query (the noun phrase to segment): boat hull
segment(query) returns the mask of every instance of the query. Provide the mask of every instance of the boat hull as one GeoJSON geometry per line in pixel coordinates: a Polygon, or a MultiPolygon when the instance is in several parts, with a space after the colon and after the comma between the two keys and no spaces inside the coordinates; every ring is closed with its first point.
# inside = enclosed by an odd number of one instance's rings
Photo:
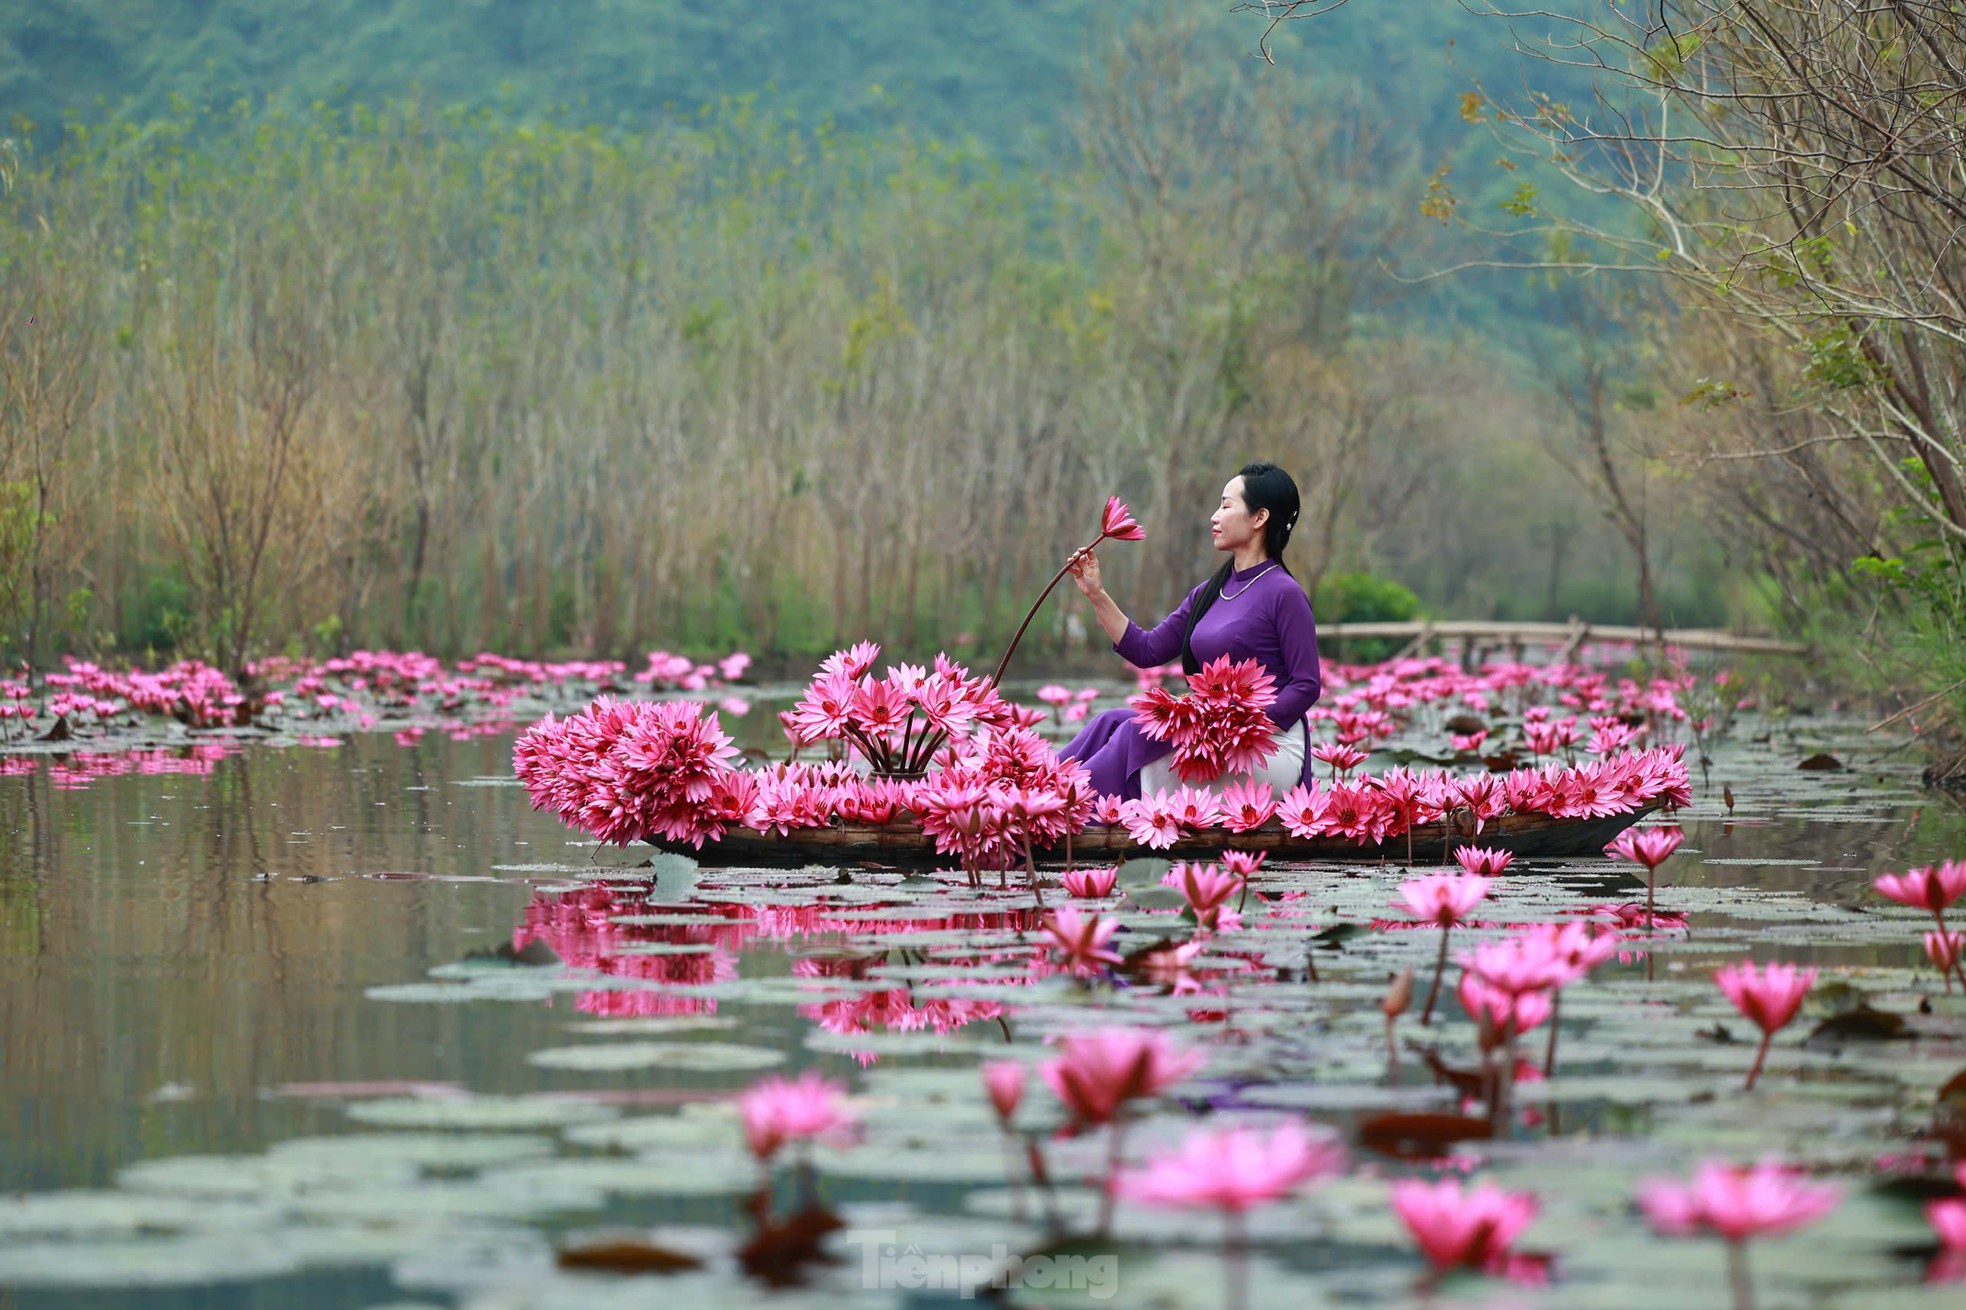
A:
{"type": "MultiPolygon", "coordinates": [[[[955,867],[955,856],[936,853],[933,838],[909,822],[886,825],[850,824],[795,830],[781,837],[737,829],[698,850],[685,843],[650,842],[659,849],[690,856],[706,867],[798,867],[826,864],[903,868],[955,867]]],[[[1109,864],[1136,857],[1181,859],[1216,858],[1225,847],[1266,852],[1277,861],[1405,862],[1407,845],[1404,833],[1380,845],[1361,845],[1339,837],[1296,838],[1274,821],[1241,835],[1215,830],[1182,837],[1170,847],[1155,849],[1134,841],[1123,826],[1092,825],[1071,840],[1070,859],[1077,866],[1109,864]]],[[[1489,821],[1477,836],[1468,823],[1420,825],[1413,830],[1412,855],[1415,863],[1438,864],[1448,859],[1449,846],[1476,845],[1510,852],[1525,860],[1601,856],[1607,844],[1656,805],[1633,812],[1585,820],[1538,815],[1512,815],[1489,821]]],[[[1067,848],[1061,841],[1055,848],[1034,852],[1039,866],[1059,869],[1067,864],[1067,848]]]]}

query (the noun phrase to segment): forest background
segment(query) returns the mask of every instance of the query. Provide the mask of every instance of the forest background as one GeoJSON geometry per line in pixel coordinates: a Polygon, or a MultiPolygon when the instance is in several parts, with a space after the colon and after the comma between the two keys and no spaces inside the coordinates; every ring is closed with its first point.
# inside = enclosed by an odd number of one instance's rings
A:
{"type": "MultiPolygon", "coordinates": [[[[1250,456],[1291,467],[1306,496],[1291,563],[1326,621],[1414,614],[1773,627],[1841,652],[1937,632],[1895,578],[1848,569],[1877,533],[1824,534],[1767,508],[1767,477],[1711,456],[1755,425],[1712,399],[1747,347],[1638,278],[1529,267],[1561,252],[1562,224],[1497,229],[1550,214],[1629,233],[1635,219],[1498,141],[1472,87],[1557,99],[1586,93],[1588,78],[1513,50],[1510,28],[1451,3],[1367,3],[1271,34],[1275,65],[1256,59],[1261,19],[1190,1],[981,0],[957,7],[815,1],[743,11],[691,0],[174,0],[0,0],[0,115],[13,118],[0,237],[0,640],[8,657],[200,654],[233,668],[255,654],[384,646],[630,656],[655,644],[802,657],[869,635],[911,651],[999,641],[1111,493],[1131,502],[1150,540],[1110,552],[1108,582],[1130,611],[1151,619],[1211,566],[1204,526],[1222,480],[1250,456]]],[[[1750,349],[1769,408],[1793,405],[1808,365],[1750,349]]],[[[1071,637],[1060,605],[1038,645],[1071,637]]]]}

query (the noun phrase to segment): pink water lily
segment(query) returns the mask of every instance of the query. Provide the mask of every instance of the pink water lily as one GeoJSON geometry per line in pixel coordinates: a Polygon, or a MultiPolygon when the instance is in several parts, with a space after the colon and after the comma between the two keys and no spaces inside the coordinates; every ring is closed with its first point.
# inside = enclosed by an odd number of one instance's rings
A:
{"type": "MultiPolygon", "coordinates": [[[[1966,894],[1966,861],[1945,861],[1935,865],[1913,868],[1902,874],[1880,876],[1874,882],[1875,890],[1888,898],[1911,907],[1925,910],[1933,914],[1942,946],[1949,931],[1945,919],[1945,910],[1966,894]]],[[[1958,950],[1953,950],[1950,963],[1947,981],[1948,991],[1954,976],[1966,985],[1966,961],[1958,950]]],[[[1927,936],[1928,956],[1931,952],[1932,937],[1927,936]]]]}
{"type": "Polygon", "coordinates": [[[1748,960],[1718,970],[1714,979],[1739,1012],[1760,1028],[1763,1036],[1744,1088],[1751,1090],[1762,1068],[1774,1034],[1794,1019],[1806,994],[1816,980],[1817,970],[1772,962],[1763,971],[1748,960]]]}
{"type": "Polygon", "coordinates": [[[1402,906],[1418,918],[1448,928],[1464,921],[1467,915],[1488,893],[1492,885],[1488,878],[1475,875],[1439,873],[1403,881],[1398,888],[1399,900],[1393,903],[1397,909],[1402,906]]]}
{"type": "Polygon", "coordinates": [[[1221,864],[1225,870],[1246,879],[1252,876],[1262,868],[1266,860],[1267,853],[1262,851],[1250,852],[1226,850],[1221,855],[1221,864]]]}
{"type": "Polygon", "coordinates": [[[1676,827],[1629,828],[1606,847],[1606,854],[1641,864],[1647,869],[1647,927],[1651,927],[1655,907],[1656,871],[1681,845],[1685,836],[1684,831],[1676,827]]]}
{"type": "Polygon", "coordinates": [[[1646,827],[1629,829],[1618,837],[1605,849],[1620,858],[1642,864],[1648,868],[1657,868],[1677,850],[1684,840],[1684,830],[1676,827],[1646,827]]]}
{"type": "Polygon", "coordinates": [[[1874,886],[1879,893],[1902,904],[1940,914],[1966,894],[1966,861],[1945,861],[1935,865],[1909,869],[1903,874],[1886,874],[1875,879],[1874,886]]]}
{"type": "Polygon", "coordinates": [[[1243,780],[1224,788],[1221,803],[1223,827],[1234,833],[1246,833],[1262,827],[1277,813],[1280,802],[1270,784],[1243,780]]]}
{"type": "Polygon", "coordinates": [[[1466,873],[1485,878],[1493,878],[1502,874],[1512,864],[1514,857],[1512,852],[1473,846],[1460,846],[1454,852],[1455,859],[1466,873]]]}
{"type": "Polygon", "coordinates": [[[1928,1202],[1925,1208],[1926,1217],[1933,1227],[1943,1247],[1950,1251],[1966,1252],[1966,1198],[1950,1198],[1928,1202]]]}
{"type": "Polygon", "coordinates": [[[1073,553],[1045,587],[1020,624],[989,680],[992,686],[999,685],[1010,660],[1030,623],[1051,592],[1082,553],[1092,550],[1107,539],[1135,541],[1144,540],[1144,532],[1132,517],[1125,504],[1116,497],[1109,497],[1102,515],[1100,532],[1093,542],[1073,553]]]}
{"type": "Polygon", "coordinates": [[[1180,892],[1199,920],[1210,916],[1241,889],[1243,882],[1241,877],[1216,865],[1196,862],[1176,862],[1163,878],[1163,884],[1174,888],[1180,892]]]}
{"type": "Polygon", "coordinates": [[[1743,1310],[1753,1304],[1744,1247],[1750,1238],[1788,1233],[1814,1222],[1834,1209],[1840,1197],[1836,1187],[1811,1183],[1800,1172],[1772,1160],[1745,1167],[1712,1161],[1699,1165],[1689,1183],[1653,1178],[1639,1187],[1638,1203],[1655,1230],[1667,1236],[1715,1235],[1727,1242],[1737,1308],[1743,1310]]]}
{"type": "Polygon", "coordinates": [[[981,1068],[981,1075],[990,1101],[1000,1121],[1008,1126],[1021,1102],[1028,1075],[1028,1067],[1020,1061],[1012,1060],[987,1061],[981,1068]]]}
{"type": "Polygon", "coordinates": [[[737,1105],[748,1148],[762,1162],[769,1162],[784,1145],[845,1133],[855,1122],[855,1117],[845,1105],[845,1085],[829,1079],[810,1069],[794,1080],[771,1075],[740,1094],[737,1105]]]}
{"type": "Polygon", "coordinates": [[[1327,1130],[1312,1133],[1296,1123],[1286,1123],[1268,1132],[1249,1127],[1204,1128],[1191,1131],[1176,1150],[1151,1157],[1145,1167],[1120,1175],[1120,1195],[1152,1205],[1214,1209],[1236,1214],[1289,1195],[1306,1183],[1342,1174],[1347,1156],[1340,1137],[1327,1130]]]}
{"type": "Polygon", "coordinates": [[[1093,972],[1100,964],[1121,964],[1121,957],[1107,948],[1106,944],[1119,929],[1118,917],[1084,914],[1071,907],[1062,907],[1049,913],[1044,920],[1044,930],[1051,940],[1051,949],[1074,973],[1093,972]]]}
{"type": "Polygon", "coordinates": [[[1958,931],[1931,931],[1924,935],[1923,942],[1927,956],[1945,978],[1945,984],[1948,994],[1952,989],[1953,974],[1960,968],[1962,955],[1966,955],[1966,934],[1958,931]]]}
{"type": "Polygon", "coordinates": [[[1203,1052],[1179,1048],[1162,1032],[1128,1028],[1108,1028],[1072,1034],[1061,1040],[1059,1057],[1040,1065],[1039,1073],[1071,1114],[1075,1124],[1085,1126],[1109,1123],[1129,1101],[1155,1096],[1198,1070],[1206,1060],[1203,1052]]]}
{"type": "Polygon", "coordinates": [[[1462,1268],[1494,1273],[1505,1267],[1513,1244],[1537,1213],[1538,1205],[1533,1195],[1507,1191],[1486,1180],[1466,1187],[1457,1179],[1445,1179],[1432,1183],[1410,1179],[1393,1185],[1390,1204],[1436,1273],[1462,1268]]]}
{"type": "Polygon", "coordinates": [[[1101,539],[1110,539],[1135,541],[1144,540],[1145,534],[1133,518],[1127,506],[1118,497],[1109,497],[1102,518],[1101,539]]]}
{"type": "Polygon", "coordinates": [[[1470,874],[1449,874],[1441,873],[1404,881],[1399,887],[1400,903],[1417,917],[1441,926],[1441,936],[1434,977],[1423,1010],[1421,1024],[1429,1024],[1442,982],[1452,926],[1463,921],[1468,913],[1488,892],[1491,885],[1488,879],[1470,874]]]}
{"type": "Polygon", "coordinates": [[[1814,1184],[1800,1171],[1774,1160],[1748,1166],[1708,1161],[1695,1170],[1690,1182],[1674,1182],[1668,1178],[1654,1178],[1639,1189],[1638,1203],[1655,1229],[1675,1238],[1710,1232],[1731,1242],[1784,1233],[1820,1219],[1836,1207],[1836,1188],[1814,1184]]]}
{"type": "Polygon", "coordinates": [[[1086,868],[1069,870],[1060,876],[1060,883],[1069,895],[1082,899],[1094,899],[1110,896],[1115,889],[1118,869],[1110,866],[1101,868],[1086,868]]]}
{"type": "Polygon", "coordinates": [[[1523,1034],[1547,1021],[1552,1013],[1551,994],[1541,990],[1512,992],[1488,985],[1476,972],[1463,972],[1457,986],[1457,994],[1464,1008],[1476,1024],[1479,1044],[1484,1052],[1493,1052],[1504,1048],[1523,1034]]]}

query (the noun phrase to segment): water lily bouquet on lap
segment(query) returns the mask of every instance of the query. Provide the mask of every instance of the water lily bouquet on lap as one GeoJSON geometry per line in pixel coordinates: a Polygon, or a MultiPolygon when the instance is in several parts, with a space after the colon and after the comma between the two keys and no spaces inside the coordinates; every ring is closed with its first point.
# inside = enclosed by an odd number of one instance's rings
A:
{"type": "Polygon", "coordinates": [[[1143,732],[1152,739],[1173,745],[1173,770],[1186,783],[1208,783],[1227,775],[1250,773],[1277,752],[1276,728],[1266,712],[1276,701],[1275,679],[1255,660],[1232,661],[1226,653],[1187,678],[1189,693],[1179,697],[1160,685],[1151,686],[1128,699],[1143,732]]]}

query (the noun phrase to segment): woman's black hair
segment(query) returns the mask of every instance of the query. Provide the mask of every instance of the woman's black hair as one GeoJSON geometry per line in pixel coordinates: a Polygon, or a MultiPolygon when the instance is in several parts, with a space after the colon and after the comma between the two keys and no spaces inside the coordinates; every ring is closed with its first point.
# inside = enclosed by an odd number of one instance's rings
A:
{"type": "MultiPolygon", "coordinates": [[[[1264,546],[1269,559],[1281,567],[1283,554],[1299,515],[1301,502],[1297,485],[1287,472],[1275,464],[1258,460],[1245,465],[1238,474],[1244,482],[1243,497],[1248,513],[1269,510],[1269,517],[1264,528],[1264,546]]],[[[1182,664],[1184,672],[1191,675],[1200,671],[1201,665],[1192,648],[1192,635],[1199,621],[1219,598],[1234,569],[1233,556],[1206,583],[1190,612],[1182,648],[1182,664]]]]}

